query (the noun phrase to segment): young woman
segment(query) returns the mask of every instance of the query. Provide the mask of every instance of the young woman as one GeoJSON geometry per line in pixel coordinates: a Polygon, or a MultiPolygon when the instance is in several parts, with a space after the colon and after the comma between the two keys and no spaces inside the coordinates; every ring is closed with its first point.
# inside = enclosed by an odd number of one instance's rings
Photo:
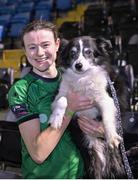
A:
{"type": "MultiPolygon", "coordinates": [[[[85,175],[84,168],[84,163],[82,158],[78,149],[72,140],[70,133],[67,128],[72,117],[70,112],[74,112],[85,108],[89,108],[92,106],[92,102],[86,97],[81,97],[78,93],[70,91],[68,94],[68,106],[63,122],[61,129],[54,129],[49,125],[48,120],[51,113],[51,104],[58,90],[61,77],[61,72],[56,66],[57,53],[60,45],[60,41],[55,25],[49,22],[40,20],[41,21],[35,21],[27,25],[23,31],[22,38],[23,45],[28,62],[32,65],[32,70],[24,77],[15,83],[10,90],[8,95],[9,105],[12,111],[16,116],[22,139],[22,168],[23,178],[35,178],[42,179],[40,178],[51,179],[72,179],[81,178],[85,175]]],[[[91,123],[83,117],[79,121],[81,129],[87,133],[94,131],[92,121],[91,123]],[[85,120],[87,125],[83,125],[85,120]]],[[[94,128],[100,125],[95,124],[94,128]]]]}

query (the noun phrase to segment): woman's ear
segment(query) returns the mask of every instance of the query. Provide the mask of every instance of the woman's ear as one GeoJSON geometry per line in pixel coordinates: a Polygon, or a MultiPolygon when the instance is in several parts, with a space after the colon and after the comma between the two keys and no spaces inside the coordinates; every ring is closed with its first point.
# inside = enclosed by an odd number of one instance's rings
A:
{"type": "Polygon", "coordinates": [[[61,42],[59,38],[57,38],[56,43],[57,48],[56,51],[58,52],[61,42]]]}
{"type": "Polygon", "coordinates": [[[27,57],[26,52],[24,45],[23,48],[22,48],[24,52],[25,56],[26,55],[27,57]]]}

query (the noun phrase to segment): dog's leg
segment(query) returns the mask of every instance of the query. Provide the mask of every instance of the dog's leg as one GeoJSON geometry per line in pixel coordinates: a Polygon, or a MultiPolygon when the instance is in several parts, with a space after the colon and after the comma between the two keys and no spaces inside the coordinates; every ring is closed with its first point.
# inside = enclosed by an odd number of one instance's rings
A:
{"type": "Polygon", "coordinates": [[[115,107],[113,99],[106,93],[100,97],[104,97],[104,100],[103,98],[101,99],[99,104],[101,111],[103,119],[103,122],[105,130],[107,142],[108,142],[111,148],[116,147],[118,147],[119,144],[122,139],[117,133],[116,130],[116,107],[115,107]]]}
{"type": "Polygon", "coordinates": [[[106,160],[104,153],[105,148],[104,146],[104,142],[103,144],[102,140],[99,139],[99,140],[95,138],[91,138],[93,139],[92,142],[93,140],[92,145],[93,143],[92,147],[89,147],[90,161],[90,168],[89,168],[91,176],[94,175],[94,178],[97,179],[102,179],[102,178],[104,175],[105,174],[106,160]]]}
{"type": "Polygon", "coordinates": [[[61,127],[63,119],[67,106],[67,98],[63,96],[61,97],[60,98],[55,100],[53,104],[53,111],[49,119],[49,122],[53,128],[57,128],[56,129],[61,127]]]}
{"type": "Polygon", "coordinates": [[[57,128],[56,129],[61,127],[63,119],[67,106],[67,93],[69,89],[68,82],[64,77],[64,74],[62,77],[62,81],[59,88],[59,92],[55,98],[54,102],[52,104],[52,113],[49,119],[49,122],[53,128],[57,128]]]}

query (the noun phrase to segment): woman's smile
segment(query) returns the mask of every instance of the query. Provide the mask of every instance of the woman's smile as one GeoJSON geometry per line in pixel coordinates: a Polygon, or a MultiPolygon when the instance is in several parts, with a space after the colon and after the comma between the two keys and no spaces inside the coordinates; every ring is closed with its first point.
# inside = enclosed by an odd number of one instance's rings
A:
{"type": "Polygon", "coordinates": [[[48,30],[41,30],[37,31],[32,31],[24,35],[25,48],[25,52],[29,62],[33,67],[33,71],[38,74],[45,77],[48,72],[48,77],[50,73],[53,78],[53,74],[56,74],[55,62],[57,57],[57,53],[59,46],[59,39],[55,40],[52,32],[48,30]],[[55,71],[54,73],[52,72],[55,71]]]}
{"type": "Polygon", "coordinates": [[[43,58],[37,58],[34,60],[41,63],[42,62],[48,61],[49,58],[47,57],[43,58]]]}

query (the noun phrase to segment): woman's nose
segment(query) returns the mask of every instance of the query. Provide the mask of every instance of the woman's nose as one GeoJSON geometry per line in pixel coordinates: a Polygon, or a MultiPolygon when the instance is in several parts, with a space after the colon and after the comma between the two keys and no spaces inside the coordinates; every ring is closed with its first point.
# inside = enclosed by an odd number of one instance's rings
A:
{"type": "Polygon", "coordinates": [[[44,53],[44,49],[40,46],[38,46],[37,53],[38,56],[42,56],[44,53]]]}

